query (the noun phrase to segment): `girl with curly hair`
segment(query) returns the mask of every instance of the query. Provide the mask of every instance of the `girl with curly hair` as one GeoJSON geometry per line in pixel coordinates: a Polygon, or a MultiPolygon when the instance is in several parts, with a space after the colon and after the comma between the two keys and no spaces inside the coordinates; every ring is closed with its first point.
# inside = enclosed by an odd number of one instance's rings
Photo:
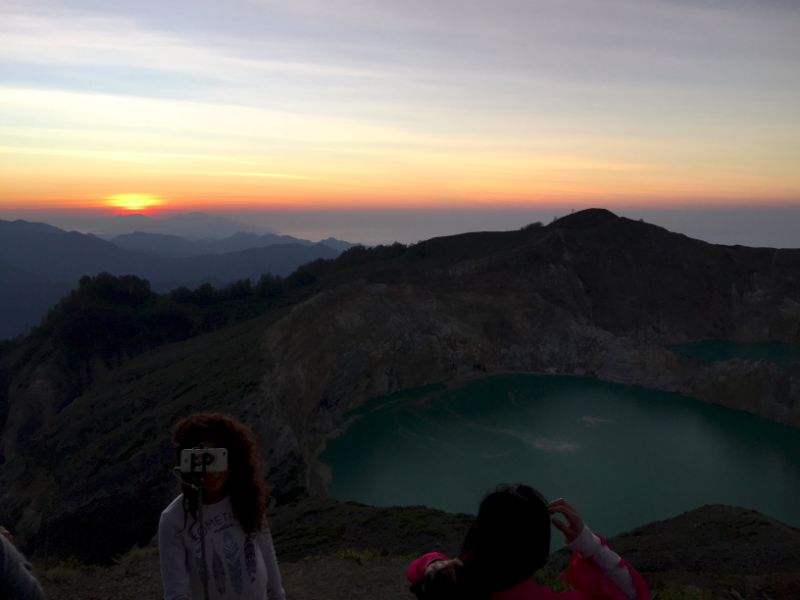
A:
{"type": "Polygon", "coordinates": [[[158,534],[164,600],[285,600],[280,573],[266,517],[266,509],[269,497],[262,474],[262,459],[255,436],[249,428],[232,417],[217,413],[200,413],[185,418],[177,424],[173,439],[179,461],[182,450],[196,448],[223,448],[227,450],[228,470],[204,473],[200,478],[182,476],[182,493],[161,513],[158,534]]]}

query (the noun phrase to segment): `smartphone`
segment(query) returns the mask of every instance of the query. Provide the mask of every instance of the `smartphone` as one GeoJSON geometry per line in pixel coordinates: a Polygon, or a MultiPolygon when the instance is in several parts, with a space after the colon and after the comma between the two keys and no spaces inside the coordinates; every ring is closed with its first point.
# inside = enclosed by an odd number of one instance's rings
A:
{"type": "Polygon", "coordinates": [[[193,448],[191,449],[182,449],[181,454],[180,469],[181,473],[191,474],[214,473],[227,471],[228,465],[228,451],[224,448],[193,448]]]}

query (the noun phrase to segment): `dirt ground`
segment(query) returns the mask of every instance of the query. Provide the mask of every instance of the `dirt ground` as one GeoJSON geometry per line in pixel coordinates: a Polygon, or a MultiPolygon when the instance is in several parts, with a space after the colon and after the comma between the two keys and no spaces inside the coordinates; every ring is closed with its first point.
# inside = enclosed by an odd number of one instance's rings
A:
{"type": "MultiPolygon", "coordinates": [[[[272,516],[271,525],[288,600],[412,600],[404,574],[409,561],[423,552],[435,550],[456,554],[472,517],[445,513],[421,507],[379,508],[321,499],[309,499],[281,509],[272,516]]],[[[800,596],[800,531],[749,510],[723,506],[707,506],[673,518],[636,529],[610,540],[610,544],[639,569],[654,592],[654,600],[798,600],[800,596]]],[[[162,596],[157,547],[134,548],[108,565],[81,565],[68,562],[35,570],[50,600],[159,600],[162,596]]],[[[556,552],[544,577],[554,580],[569,556],[556,552]]]]}
{"type": "MultiPolygon", "coordinates": [[[[291,600],[372,600],[376,599],[395,600],[408,600],[412,598],[404,577],[404,571],[408,561],[398,557],[382,557],[361,563],[359,558],[325,557],[282,563],[281,568],[287,598],[291,600]]],[[[125,564],[107,568],[72,569],[48,574],[41,580],[49,600],[161,600],[162,594],[157,552],[154,548],[139,552],[125,564]]]]}

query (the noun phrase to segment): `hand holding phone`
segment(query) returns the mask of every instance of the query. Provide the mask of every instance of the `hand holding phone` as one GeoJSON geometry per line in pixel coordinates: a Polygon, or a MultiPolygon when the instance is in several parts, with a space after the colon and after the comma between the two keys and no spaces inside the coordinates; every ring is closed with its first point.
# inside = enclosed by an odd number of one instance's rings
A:
{"type": "Polygon", "coordinates": [[[228,451],[224,448],[192,448],[181,450],[180,472],[186,474],[217,473],[227,471],[228,465],[228,451]]]}

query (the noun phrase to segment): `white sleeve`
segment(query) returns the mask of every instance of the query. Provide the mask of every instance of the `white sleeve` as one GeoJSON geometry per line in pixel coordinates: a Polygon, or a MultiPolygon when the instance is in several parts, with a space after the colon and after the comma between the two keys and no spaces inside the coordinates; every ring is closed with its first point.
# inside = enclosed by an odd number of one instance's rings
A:
{"type": "Polygon", "coordinates": [[[256,541],[260,549],[265,564],[267,575],[267,594],[269,600],[285,600],[285,592],[282,585],[282,580],[271,535],[271,533],[267,530],[257,536],[256,541]]]}
{"type": "Polygon", "coordinates": [[[187,567],[186,549],[180,534],[181,527],[176,526],[170,514],[162,513],[158,530],[158,539],[161,574],[164,594],[164,600],[191,600],[191,589],[190,578],[187,567]]]}
{"type": "Polygon", "coordinates": [[[602,570],[611,581],[631,600],[636,600],[637,595],[630,572],[622,565],[620,556],[608,547],[603,545],[600,539],[585,525],[583,531],[568,545],[570,549],[579,553],[584,557],[589,559],[602,570]]]}

